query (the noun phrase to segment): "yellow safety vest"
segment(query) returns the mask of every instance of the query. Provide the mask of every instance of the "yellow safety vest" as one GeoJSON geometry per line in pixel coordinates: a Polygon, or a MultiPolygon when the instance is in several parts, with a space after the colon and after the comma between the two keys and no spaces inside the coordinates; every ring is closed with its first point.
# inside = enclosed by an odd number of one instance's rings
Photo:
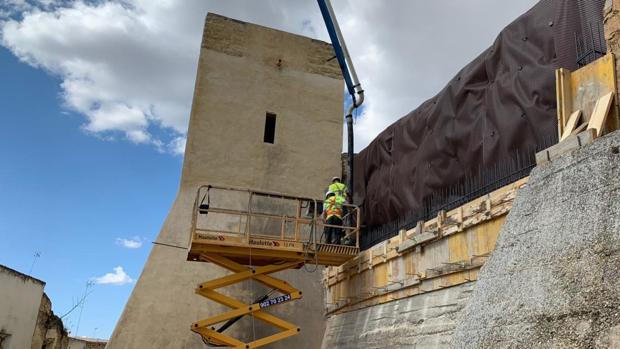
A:
{"type": "Polygon", "coordinates": [[[325,213],[327,219],[333,216],[340,218],[342,218],[343,212],[343,205],[345,201],[344,197],[336,195],[325,200],[323,204],[323,209],[325,213]]]}
{"type": "Polygon", "coordinates": [[[346,197],[347,193],[347,186],[343,183],[331,183],[328,188],[328,192],[332,192],[336,194],[336,196],[346,197]]]}

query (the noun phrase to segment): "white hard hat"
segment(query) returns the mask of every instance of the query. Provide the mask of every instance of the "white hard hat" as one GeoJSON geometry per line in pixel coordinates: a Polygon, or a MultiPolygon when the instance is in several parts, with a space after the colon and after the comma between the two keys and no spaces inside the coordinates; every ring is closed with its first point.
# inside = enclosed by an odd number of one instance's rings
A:
{"type": "Polygon", "coordinates": [[[336,176],[334,177],[333,177],[331,181],[333,182],[337,180],[340,181],[341,181],[340,177],[336,176]]]}
{"type": "Polygon", "coordinates": [[[326,198],[330,196],[330,195],[334,195],[336,194],[332,191],[327,191],[325,195],[326,198]]]}

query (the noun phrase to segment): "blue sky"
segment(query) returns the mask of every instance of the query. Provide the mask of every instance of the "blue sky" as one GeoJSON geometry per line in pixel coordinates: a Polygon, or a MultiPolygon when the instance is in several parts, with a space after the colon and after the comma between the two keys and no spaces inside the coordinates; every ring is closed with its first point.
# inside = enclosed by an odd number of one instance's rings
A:
{"type": "MultiPolygon", "coordinates": [[[[106,141],[81,131],[83,117],[63,110],[58,79],[20,62],[6,49],[0,48],[0,188],[0,263],[25,273],[31,268],[35,251],[41,252],[31,275],[46,282],[45,291],[52,300],[54,313],[60,314],[70,309],[74,301],[82,295],[88,279],[113,272],[113,267],[122,266],[130,278],[137,279],[149,252],[151,243],[155,238],[176,194],[182,161],[182,157],[159,153],[146,145],[135,145],[122,141],[106,141]],[[132,239],[135,235],[146,240],[141,248],[129,249],[117,244],[116,238],[132,239]]],[[[109,337],[134,284],[116,285],[104,284],[94,286],[84,306],[78,335],[109,337]]],[[[64,323],[75,332],[80,310],[73,312],[64,323]]]]}

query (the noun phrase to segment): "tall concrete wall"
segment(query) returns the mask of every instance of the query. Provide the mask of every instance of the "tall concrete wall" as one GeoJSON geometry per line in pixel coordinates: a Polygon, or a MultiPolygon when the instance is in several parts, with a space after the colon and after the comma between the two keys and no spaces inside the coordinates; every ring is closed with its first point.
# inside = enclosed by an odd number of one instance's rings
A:
{"type": "MultiPolygon", "coordinates": [[[[223,269],[211,264],[186,261],[193,204],[198,186],[205,184],[216,184],[251,188],[319,198],[330,178],[341,173],[340,154],[342,138],[343,83],[335,60],[328,61],[334,54],[330,44],[210,14],[207,17],[199,61],[180,190],[129,300],[108,344],[110,349],[171,348],[205,348],[199,336],[189,331],[191,323],[226,309],[193,293],[197,284],[226,274],[223,269]],[[270,144],[262,142],[266,112],[276,114],[275,143],[270,144]]],[[[276,306],[273,312],[303,328],[301,333],[271,348],[319,348],[325,325],[322,310],[323,298],[320,282],[320,270],[312,274],[300,270],[278,274],[303,291],[303,300],[276,306]]],[[[241,339],[264,336],[267,330],[247,317],[226,331],[241,339]]],[[[237,288],[228,288],[230,294],[249,302],[258,297],[261,289],[245,283],[237,288]]]]}
{"type": "Polygon", "coordinates": [[[0,265],[0,347],[5,348],[30,348],[35,330],[45,283],[13,270],[0,265]]]}
{"type": "Polygon", "coordinates": [[[466,305],[474,287],[474,282],[461,285],[363,309],[333,316],[328,319],[326,333],[322,346],[323,349],[334,348],[367,348],[405,348],[432,349],[449,348],[451,336],[457,324],[458,315],[466,305]]]}
{"type": "Polygon", "coordinates": [[[453,347],[461,348],[620,348],[620,132],[615,132],[591,144],[535,169],[530,176],[529,185],[520,192],[501,232],[496,249],[482,270],[470,303],[464,310],[453,340],[453,347]]]}

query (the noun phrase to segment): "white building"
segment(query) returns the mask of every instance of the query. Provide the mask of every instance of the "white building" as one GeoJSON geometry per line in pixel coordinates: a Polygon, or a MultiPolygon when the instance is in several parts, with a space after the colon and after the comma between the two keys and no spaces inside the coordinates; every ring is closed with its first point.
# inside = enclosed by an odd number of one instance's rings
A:
{"type": "Polygon", "coordinates": [[[0,349],[16,349],[31,348],[44,291],[45,282],[31,277],[4,266],[0,265],[0,349]]]}

